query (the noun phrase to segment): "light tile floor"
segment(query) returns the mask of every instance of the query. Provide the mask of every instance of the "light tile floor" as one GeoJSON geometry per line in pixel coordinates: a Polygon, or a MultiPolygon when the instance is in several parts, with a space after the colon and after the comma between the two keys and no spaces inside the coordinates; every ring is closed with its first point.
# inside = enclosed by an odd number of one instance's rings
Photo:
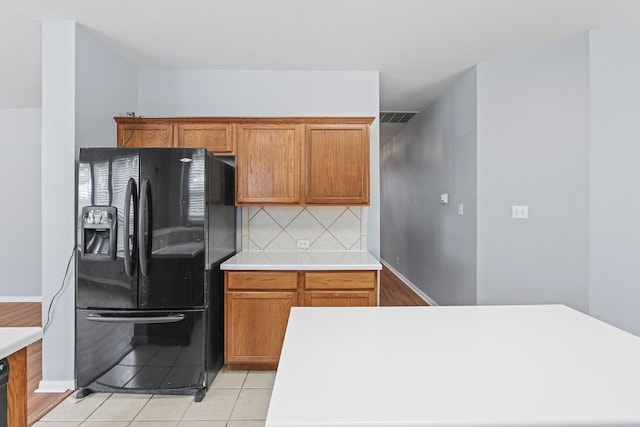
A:
{"type": "Polygon", "coordinates": [[[193,396],[178,396],[95,393],[79,401],[72,395],[52,410],[33,426],[38,427],[206,427],[263,427],[266,416],[275,376],[274,371],[231,371],[223,369],[216,377],[202,402],[193,402],[193,396]]]}

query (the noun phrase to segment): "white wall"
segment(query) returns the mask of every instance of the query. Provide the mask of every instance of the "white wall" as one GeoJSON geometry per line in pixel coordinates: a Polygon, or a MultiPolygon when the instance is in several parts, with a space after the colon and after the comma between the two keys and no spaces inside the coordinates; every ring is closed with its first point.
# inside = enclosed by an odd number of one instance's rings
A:
{"type": "Polygon", "coordinates": [[[42,76],[42,236],[42,276],[43,324],[46,328],[43,340],[43,382],[66,388],[71,385],[74,377],[73,363],[74,297],[73,276],[64,281],[66,267],[74,250],[75,114],[75,24],[69,22],[43,23],[42,36],[43,63],[42,76]],[[52,314],[51,320],[48,324],[48,312],[50,306],[52,314]],[[59,295],[54,302],[52,297],[60,290],[59,295]]]}
{"type": "Polygon", "coordinates": [[[640,180],[638,175],[640,155],[640,34],[595,31],[590,33],[590,97],[591,115],[590,210],[590,314],[640,336],[640,180]]]}
{"type": "Polygon", "coordinates": [[[253,117],[302,116],[376,116],[371,128],[371,204],[368,210],[368,250],[378,257],[380,252],[380,229],[379,126],[377,117],[379,112],[379,91],[378,72],[374,71],[231,71],[209,70],[141,70],[139,74],[139,115],[148,116],[230,116],[253,117]]]}
{"type": "Polygon", "coordinates": [[[381,148],[382,204],[382,222],[381,226],[382,256],[385,262],[411,282],[432,301],[442,305],[476,304],[476,74],[474,69],[463,76],[430,107],[414,117],[400,133],[381,148]],[[449,203],[444,205],[439,202],[442,193],[448,193],[449,203]],[[459,204],[463,204],[463,215],[458,214],[459,204]]]}
{"type": "Polygon", "coordinates": [[[563,303],[583,311],[588,311],[589,215],[589,110],[588,33],[552,43],[552,44],[478,65],[478,284],[478,304],[563,303]],[[511,205],[529,205],[529,220],[511,219],[511,205]]]}
{"type": "Polygon", "coordinates": [[[0,246],[0,301],[39,301],[42,295],[41,284],[41,240],[42,236],[40,223],[41,215],[41,180],[40,164],[41,160],[41,111],[38,107],[28,109],[0,109],[0,133],[3,137],[4,154],[0,159],[0,197],[2,201],[0,212],[0,234],[3,242],[0,246]]]}
{"type": "Polygon", "coordinates": [[[75,173],[78,147],[90,145],[115,145],[115,126],[112,117],[134,107],[137,102],[137,70],[100,44],[86,31],[72,22],[43,23],[43,72],[42,127],[42,276],[43,324],[47,323],[47,313],[50,306],[52,315],[43,339],[43,379],[40,385],[41,391],[63,391],[74,386],[74,269],[72,265],[63,287],[66,266],[74,249],[75,221],[75,173]],[[60,294],[53,302],[53,297],[60,288],[60,294]]]}
{"type": "Polygon", "coordinates": [[[116,146],[116,126],[113,116],[123,116],[128,111],[133,111],[137,110],[138,95],[137,88],[138,70],[125,60],[98,41],[83,27],[77,25],[76,43],[76,147],[103,146],[101,147],[116,146]]]}

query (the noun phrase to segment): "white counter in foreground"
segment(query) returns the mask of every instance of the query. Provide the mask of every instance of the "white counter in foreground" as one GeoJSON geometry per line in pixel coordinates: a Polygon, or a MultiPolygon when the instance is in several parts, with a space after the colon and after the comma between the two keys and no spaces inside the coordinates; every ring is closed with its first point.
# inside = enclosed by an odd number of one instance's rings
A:
{"type": "Polygon", "coordinates": [[[427,426],[431,427],[510,426],[640,426],[640,338],[561,305],[533,306],[401,307],[327,308],[294,307],[291,312],[266,422],[267,427],[427,426]]]}
{"type": "Polygon", "coordinates": [[[38,327],[0,327],[0,359],[5,358],[19,350],[29,345],[42,338],[42,328],[38,327]]]}
{"type": "Polygon", "coordinates": [[[220,265],[222,270],[381,270],[381,265],[379,261],[366,251],[242,251],[220,265]]]}

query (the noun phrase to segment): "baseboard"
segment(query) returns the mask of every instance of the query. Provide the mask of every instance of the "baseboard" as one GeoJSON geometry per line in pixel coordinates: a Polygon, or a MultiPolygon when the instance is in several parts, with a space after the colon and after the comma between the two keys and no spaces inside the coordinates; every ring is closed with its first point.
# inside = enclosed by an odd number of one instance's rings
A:
{"type": "Polygon", "coordinates": [[[33,392],[38,393],[64,393],[70,390],[75,390],[75,380],[63,381],[47,381],[43,380],[39,382],[38,388],[33,392]]]}
{"type": "Polygon", "coordinates": [[[387,263],[384,259],[380,259],[380,262],[403,282],[416,293],[419,297],[432,306],[437,306],[440,305],[436,302],[409,280],[387,263]]]}
{"type": "Polygon", "coordinates": [[[0,296],[0,303],[4,303],[5,302],[10,303],[31,302],[35,302],[42,303],[42,297],[40,296],[18,296],[14,297],[10,296],[0,296]]]}

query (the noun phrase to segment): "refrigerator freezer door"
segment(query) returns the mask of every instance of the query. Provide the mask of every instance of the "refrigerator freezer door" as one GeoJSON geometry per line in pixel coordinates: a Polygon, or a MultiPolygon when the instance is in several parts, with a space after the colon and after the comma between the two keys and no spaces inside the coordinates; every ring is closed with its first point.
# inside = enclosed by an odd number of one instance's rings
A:
{"type": "MultiPolygon", "coordinates": [[[[137,304],[137,274],[135,262],[130,259],[135,256],[135,217],[137,208],[136,191],[139,169],[138,149],[128,149],[94,148],[92,149],[81,149],[78,168],[77,207],[77,237],[78,241],[76,306],[86,308],[107,308],[122,309],[135,308],[137,304]],[[115,241],[115,255],[111,252],[108,257],[95,254],[91,256],[83,256],[83,246],[88,228],[83,223],[83,209],[92,206],[98,211],[103,206],[105,212],[115,212],[115,235],[111,237],[111,241],[115,241]]],[[[96,225],[96,230],[101,231],[96,225]]]]}
{"type": "Polygon", "coordinates": [[[206,384],[206,375],[204,358],[205,350],[205,316],[203,310],[176,312],[163,311],[153,312],[102,311],[76,310],[76,346],[77,384],[79,388],[87,388],[93,391],[161,392],[167,390],[176,393],[194,394],[206,384]]]}

